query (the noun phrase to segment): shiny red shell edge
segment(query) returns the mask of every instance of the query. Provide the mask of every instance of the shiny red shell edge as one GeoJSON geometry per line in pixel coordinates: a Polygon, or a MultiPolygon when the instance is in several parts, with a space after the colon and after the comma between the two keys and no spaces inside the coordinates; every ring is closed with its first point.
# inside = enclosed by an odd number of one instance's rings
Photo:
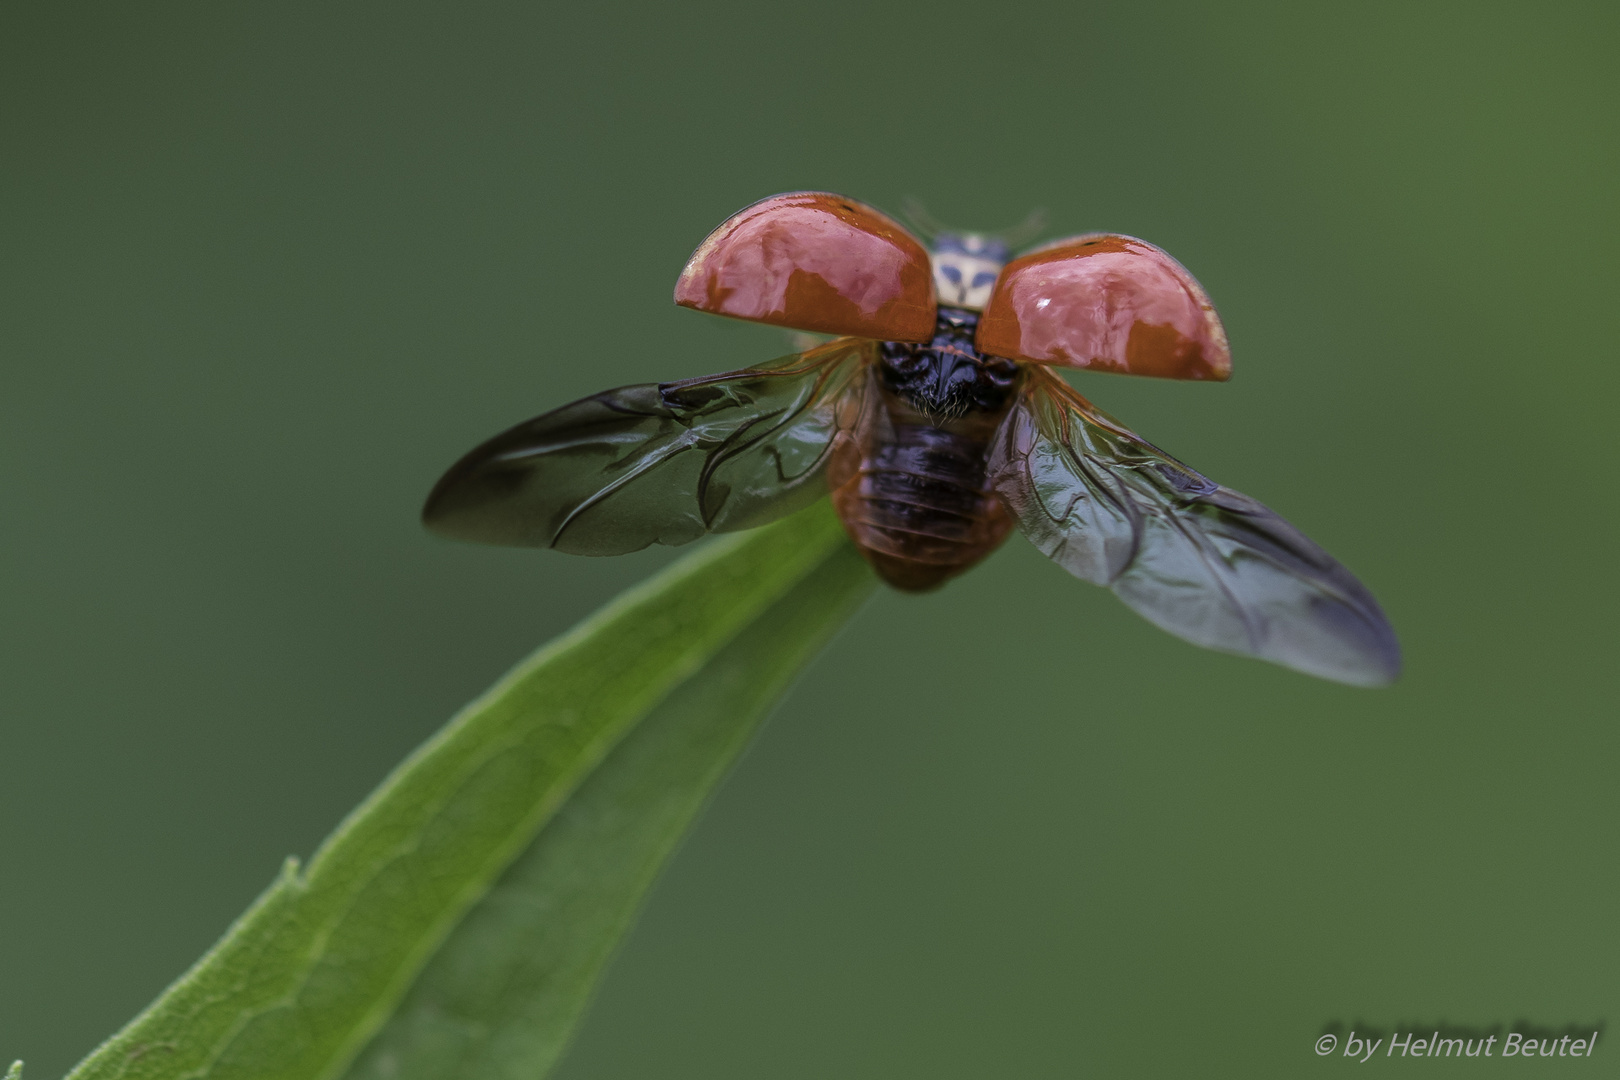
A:
{"type": "Polygon", "coordinates": [[[1231,355],[1225,331],[1206,293],[1190,273],[1163,250],[1140,239],[1114,234],[1090,234],[1054,242],[1009,262],[1000,273],[977,329],[976,344],[981,353],[1028,362],[1174,379],[1224,381],[1231,376],[1231,355]]]}
{"type": "Polygon", "coordinates": [[[726,316],[808,331],[895,341],[926,342],[933,337],[937,312],[929,253],[907,230],[875,209],[837,194],[803,191],[775,196],[751,205],[719,225],[694,252],[676,283],[674,298],[679,305],[726,316]]]}

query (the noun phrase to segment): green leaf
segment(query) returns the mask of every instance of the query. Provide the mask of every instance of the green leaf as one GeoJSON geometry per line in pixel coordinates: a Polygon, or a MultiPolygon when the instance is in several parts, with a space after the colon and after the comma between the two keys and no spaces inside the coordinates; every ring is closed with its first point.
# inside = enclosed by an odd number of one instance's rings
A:
{"type": "MultiPolygon", "coordinates": [[[[692,676],[703,671],[692,692],[711,681],[704,669],[754,622],[766,626],[776,604],[801,602],[800,585],[830,563],[850,567],[848,545],[824,503],[771,527],[711,542],[526,660],[405,761],[324,843],[304,872],[290,859],[279,878],[200,961],[141,1015],[73,1070],[69,1080],[271,1080],[321,1080],[338,1075],[383,1025],[447,936],[631,730],[692,676]]],[[[580,921],[577,941],[566,922],[550,928],[559,938],[558,962],[576,965],[554,981],[557,1042],[577,1015],[594,974],[677,831],[636,839],[646,853],[637,866],[607,860],[603,873],[621,875],[632,895],[618,895],[619,918],[568,908],[580,921]]],[[[651,813],[657,780],[631,777],[625,790],[632,802],[614,811],[610,792],[592,795],[584,815],[651,813]]],[[[535,859],[574,874],[591,865],[588,851],[569,857],[567,838],[536,846],[535,859]]],[[[825,618],[805,627],[806,642],[780,638],[788,655],[807,658],[829,630],[825,618]]],[[[777,655],[759,677],[778,691],[792,674],[777,655]]],[[[845,604],[871,580],[851,573],[843,578],[845,604]]],[[[736,748],[717,738],[715,776],[736,748]]],[[[487,958],[488,946],[464,947],[458,935],[455,955],[487,958]]],[[[753,674],[728,663],[715,672],[745,679],[753,674]]],[[[559,833],[580,825],[568,814],[559,833]]],[[[633,750],[614,760],[636,761],[633,750]]]]}
{"type": "Polygon", "coordinates": [[[624,739],[445,943],[389,1022],[350,1069],[343,1080],[489,1080],[542,1077],[554,1064],[587,1003],[591,989],[659,870],[711,791],[790,681],[871,591],[875,579],[853,547],[845,546],[737,637],[624,739]]]}
{"type": "Polygon", "coordinates": [[[9,1068],[4,1076],[3,1080],[21,1080],[22,1076],[23,1061],[17,1059],[9,1068]]]}

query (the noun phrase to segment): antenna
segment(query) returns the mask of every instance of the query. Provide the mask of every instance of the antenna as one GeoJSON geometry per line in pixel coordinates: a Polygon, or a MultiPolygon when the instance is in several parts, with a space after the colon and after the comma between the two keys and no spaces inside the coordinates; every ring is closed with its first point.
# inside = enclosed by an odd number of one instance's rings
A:
{"type": "MultiPolygon", "coordinates": [[[[931,244],[942,234],[967,234],[969,230],[956,229],[946,225],[930,214],[919,200],[912,196],[905,196],[901,203],[901,216],[923,239],[931,244]]],[[[984,234],[986,238],[1002,242],[1009,251],[1023,247],[1042,233],[1048,224],[1048,214],[1045,208],[1036,208],[1029,213],[1022,222],[1004,231],[995,231],[984,234]]]]}
{"type": "Polygon", "coordinates": [[[908,195],[902,198],[901,215],[909,225],[927,241],[931,243],[941,233],[960,231],[950,229],[931,215],[916,197],[908,195]]]}
{"type": "Polygon", "coordinates": [[[1025,246],[1045,231],[1048,223],[1048,213],[1045,207],[1037,207],[1028,214],[1023,221],[998,235],[1009,249],[1017,249],[1025,246]]]}

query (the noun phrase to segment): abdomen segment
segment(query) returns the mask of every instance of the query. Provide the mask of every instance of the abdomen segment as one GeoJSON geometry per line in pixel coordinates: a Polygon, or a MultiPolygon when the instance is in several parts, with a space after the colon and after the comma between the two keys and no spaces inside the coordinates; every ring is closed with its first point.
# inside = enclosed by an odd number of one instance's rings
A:
{"type": "Polygon", "coordinates": [[[882,578],[894,587],[911,592],[932,589],[983,559],[1004,540],[1013,523],[997,497],[985,486],[985,440],[977,430],[969,432],[897,419],[881,438],[869,438],[861,450],[861,463],[852,476],[832,492],[833,504],[850,536],[882,578]]]}

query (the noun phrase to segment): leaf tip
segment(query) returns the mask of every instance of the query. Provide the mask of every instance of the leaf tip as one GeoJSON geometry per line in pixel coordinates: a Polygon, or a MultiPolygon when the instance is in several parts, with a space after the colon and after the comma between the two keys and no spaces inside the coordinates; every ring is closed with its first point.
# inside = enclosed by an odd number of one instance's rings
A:
{"type": "Polygon", "coordinates": [[[21,1080],[22,1076],[23,1060],[15,1060],[6,1072],[4,1076],[3,1080],[21,1080]]]}

